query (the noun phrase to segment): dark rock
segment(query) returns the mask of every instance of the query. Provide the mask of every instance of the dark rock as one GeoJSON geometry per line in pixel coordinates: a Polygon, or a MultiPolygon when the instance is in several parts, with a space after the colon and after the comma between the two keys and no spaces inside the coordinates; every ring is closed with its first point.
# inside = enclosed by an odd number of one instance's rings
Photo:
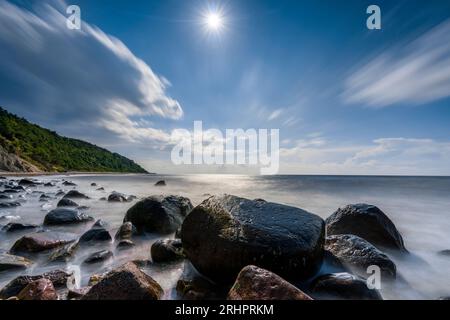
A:
{"type": "Polygon", "coordinates": [[[175,240],[159,240],[154,243],[151,247],[151,253],[152,261],[156,263],[162,263],[176,261],[184,258],[182,244],[180,238],[175,240]]]}
{"type": "Polygon", "coordinates": [[[29,267],[33,264],[33,262],[23,257],[19,256],[12,255],[5,253],[0,253],[0,272],[8,270],[25,269],[29,267]]]}
{"type": "Polygon", "coordinates": [[[82,243],[96,241],[112,241],[112,239],[109,233],[106,229],[102,228],[94,228],[87,231],[80,237],[79,242],[82,243]]]}
{"type": "Polygon", "coordinates": [[[51,262],[66,262],[72,259],[75,253],[78,248],[79,247],[78,242],[72,242],[58,249],[54,252],[53,252],[49,258],[50,263],[51,262]]]}
{"type": "Polygon", "coordinates": [[[32,282],[42,278],[50,280],[56,288],[62,288],[66,287],[69,277],[72,275],[61,270],[55,270],[41,275],[25,276],[20,276],[14,279],[7,284],[0,292],[0,299],[6,299],[13,296],[17,296],[26,286],[32,282]]]}
{"type": "Polygon", "coordinates": [[[353,275],[346,273],[338,273],[334,274],[329,274],[321,276],[314,281],[311,288],[311,295],[315,298],[321,299],[356,300],[382,300],[380,293],[374,289],[372,290],[368,288],[366,281],[363,280],[353,275]]]}
{"type": "Polygon", "coordinates": [[[78,204],[75,202],[67,198],[63,198],[57,203],[57,207],[78,207],[78,204]]]}
{"type": "Polygon", "coordinates": [[[64,181],[62,184],[62,185],[67,186],[76,186],[78,185],[74,183],[69,181],[64,181]]]}
{"type": "Polygon", "coordinates": [[[7,178],[3,176],[0,176],[0,180],[6,180],[7,178]]]}
{"type": "Polygon", "coordinates": [[[351,235],[335,235],[326,238],[325,249],[330,252],[342,262],[344,266],[363,278],[366,278],[371,275],[367,273],[367,268],[370,266],[375,265],[379,267],[383,276],[389,278],[396,278],[396,266],[389,257],[380,251],[365,240],[357,236],[351,235]]]}
{"type": "Polygon", "coordinates": [[[0,200],[11,200],[12,198],[12,196],[10,195],[0,194],[0,200]]]}
{"type": "Polygon", "coordinates": [[[20,185],[18,186],[26,186],[31,187],[29,186],[34,186],[36,185],[34,181],[27,179],[21,179],[18,184],[20,185]]]}
{"type": "Polygon", "coordinates": [[[228,300],[312,300],[310,297],[288,282],[272,272],[253,266],[248,266],[242,269],[228,295],[228,300]]]}
{"type": "Polygon", "coordinates": [[[0,202],[0,208],[14,208],[22,205],[19,202],[15,201],[13,202],[0,202]]]}
{"type": "Polygon", "coordinates": [[[28,284],[17,296],[19,300],[57,300],[58,296],[53,284],[49,279],[42,278],[28,284]]]}
{"type": "Polygon", "coordinates": [[[51,182],[48,182],[44,184],[44,187],[54,187],[55,185],[55,184],[51,182]]]}
{"type": "Polygon", "coordinates": [[[96,187],[98,185],[95,183],[91,183],[92,188],[93,187],[96,187]]]}
{"type": "Polygon", "coordinates": [[[138,202],[128,210],[124,219],[124,222],[132,222],[139,232],[152,232],[164,234],[175,232],[181,225],[184,218],[192,209],[192,205],[189,199],[178,196],[152,196],[138,202]]]}
{"type": "Polygon", "coordinates": [[[62,208],[58,208],[51,211],[45,216],[44,221],[44,225],[63,225],[68,224],[83,223],[88,222],[93,220],[92,217],[84,213],[74,209],[62,208]]]}
{"type": "Polygon", "coordinates": [[[442,296],[444,297],[440,297],[438,300],[446,301],[450,300],[450,296],[442,296]]]}
{"type": "Polygon", "coordinates": [[[107,201],[107,198],[106,197],[102,197],[98,200],[103,201],[107,201]]]}
{"type": "Polygon", "coordinates": [[[127,250],[135,246],[134,242],[133,242],[130,240],[121,240],[117,245],[117,249],[120,250],[127,250]]]}
{"type": "Polygon", "coordinates": [[[116,192],[112,192],[108,197],[108,201],[111,202],[128,202],[130,201],[128,197],[128,196],[125,195],[121,193],[116,192]]]}
{"type": "Polygon", "coordinates": [[[111,251],[107,250],[103,250],[101,251],[95,252],[93,253],[86,259],[84,261],[85,264],[92,264],[101,263],[112,258],[113,257],[113,253],[111,251]]]}
{"type": "Polygon", "coordinates": [[[105,221],[101,219],[100,219],[95,222],[95,224],[91,227],[94,228],[104,228],[108,227],[108,223],[105,221]]]}
{"type": "Polygon", "coordinates": [[[64,198],[69,199],[89,199],[89,197],[82,193],[76,190],[71,190],[64,195],[64,198]]]}
{"type": "Polygon", "coordinates": [[[13,223],[9,223],[3,227],[2,228],[1,230],[5,232],[13,232],[26,230],[35,229],[39,227],[39,226],[31,224],[13,223]]]}
{"type": "Polygon", "coordinates": [[[75,241],[77,237],[75,234],[58,232],[36,232],[38,233],[29,234],[24,236],[15,242],[15,243],[11,249],[11,253],[19,253],[17,252],[31,253],[44,251],[60,247],[64,245],[75,241]]]}
{"type": "Polygon", "coordinates": [[[328,218],[326,220],[327,235],[348,234],[356,235],[368,241],[378,247],[407,251],[404,245],[403,238],[390,219],[376,206],[364,204],[354,204],[339,209],[328,218]]]}
{"type": "Polygon", "coordinates": [[[76,289],[71,289],[68,291],[67,298],[69,300],[78,300],[82,298],[91,288],[92,287],[82,287],[84,288],[76,289]]]}
{"type": "Polygon", "coordinates": [[[166,182],[163,180],[161,180],[157,182],[156,181],[155,186],[166,186],[166,182]]]}
{"type": "Polygon", "coordinates": [[[227,281],[231,282],[235,280],[237,275],[245,266],[254,264],[272,271],[286,278],[306,278],[315,274],[322,264],[325,229],[324,221],[320,217],[298,208],[268,202],[254,201],[233,196],[227,195],[219,197],[215,196],[208,199],[194,209],[186,218],[182,226],[181,237],[185,254],[199,272],[218,282],[227,281]]]}
{"type": "Polygon", "coordinates": [[[110,272],[98,283],[94,285],[91,289],[82,299],[85,300],[156,300],[160,299],[163,294],[163,290],[158,283],[149,276],[141,271],[134,263],[128,263],[110,272]]]}
{"type": "Polygon", "coordinates": [[[450,250],[443,250],[438,252],[439,255],[448,256],[450,257],[450,250]]]}
{"type": "Polygon", "coordinates": [[[56,197],[64,196],[65,194],[65,192],[61,190],[56,193],[56,197]]]}
{"type": "Polygon", "coordinates": [[[181,227],[177,229],[174,236],[176,240],[177,239],[181,239],[181,227]]]}
{"type": "Polygon", "coordinates": [[[45,194],[42,194],[39,199],[41,201],[47,201],[51,199],[51,197],[45,194]]]}
{"type": "Polygon", "coordinates": [[[98,191],[104,191],[105,190],[104,187],[100,187],[100,188],[95,189],[98,191]]]}
{"type": "Polygon", "coordinates": [[[131,240],[133,236],[137,235],[137,230],[131,222],[126,222],[124,223],[123,223],[117,232],[115,236],[115,239],[118,240],[131,240]]]}
{"type": "Polygon", "coordinates": [[[2,192],[8,194],[16,194],[21,192],[18,190],[10,189],[6,189],[2,192]]]}

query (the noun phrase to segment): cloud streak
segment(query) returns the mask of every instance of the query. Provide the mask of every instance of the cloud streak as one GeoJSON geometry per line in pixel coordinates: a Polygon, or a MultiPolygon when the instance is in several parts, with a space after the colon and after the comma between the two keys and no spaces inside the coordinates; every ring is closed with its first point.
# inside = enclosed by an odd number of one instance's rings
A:
{"type": "Polygon", "coordinates": [[[450,96],[450,20],[447,20],[401,48],[391,48],[368,63],[347,78],[345,85],[344,101],[349,104],[362,104],[374,108],[381,108],[399,104],[420,105],[436,101],[450,96]]]}

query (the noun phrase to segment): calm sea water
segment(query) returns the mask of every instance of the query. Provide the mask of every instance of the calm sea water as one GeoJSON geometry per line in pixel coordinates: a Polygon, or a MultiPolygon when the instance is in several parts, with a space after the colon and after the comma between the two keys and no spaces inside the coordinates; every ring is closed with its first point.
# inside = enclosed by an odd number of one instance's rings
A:
{"type": "MultiPolygon", "coordinates": [[[[379,206],[393,221],[403,236],[407,247],[411,254],[406,257],[389,254],[396,264],[401,279],[391,284],[384,284],[381,291],[385,299],[432,299],[450,295],[450,257],[437,254],[439,250],[450,249],[450,177],[372,177],[318,176],[275,176],[271,177],[226,175],[194,175],[172,176],[130,175],[78,175],[64,178],[78,184],[76,189],[89,195],[92,200],[76,201],[91,208],[87,211],[97,219],[102,219],[109,223],[112,236],[121,224],[126,211],[134,203],[109,203],[98,200],[113,191],[136,195],[139,198],[155,194],[175,194],[189,197],[195,206],[210,195],[227,193],[252,199],[259,198],[302,208],[325,218],[332,214],[336,209],[347,204],[363,202],[379,206]],[[165,179],[168,185],[162,188],[154,186],[155,181],[165,179]],[[105,191],[98,191],[89,185],[93,182],[105,188],[105,191]]],[[[156,238],[150,236],[133,250],[124,252],[115,252],[115,258],[101,267],[85,267],[81,263],[89,253],[105,246],[91,247],[79,251],[75,259],[68,266],[48,264],[45,255],[40,257],[36,265],[26,273],[36,274],[58,268],[66,268],[77,271],[80,285],[86,285],[90,274],[103,272],[130,259],[150,259],[150,247],[156,238]]],[[[56,206],[57,198],[46,203],[39,202],[39,194],[28,192],[24,204],[16,209],[0,210],[0,216],[8,215],[8,219],[26,223],[41,224],[46,213],[56,206]]],[[[174,287],[183,270],[183,262],[170,265],[149,267],[145,270],[162,285],[166,292],[165,298],[176,298],[174,287]]],[[[8,250],[22,234],[10,235],[0,232],[0,250],[8,250]]],[[[57,230],[81,233],[91,225],[51,228],[57,230]]],[[[17,273],[0,273],[0,287],[18,275],[17,273]]],[[[61,188],[43,188],[37,188],[51,194],[61,188]]],[[[63,177],[36,177],[43,181],[56,180],[63,177]]],[[[6,224],[9,220],[3,220],[0,224],[6,224]]],[[[65,191],[73,188],[65,187],[65,191]]]]}

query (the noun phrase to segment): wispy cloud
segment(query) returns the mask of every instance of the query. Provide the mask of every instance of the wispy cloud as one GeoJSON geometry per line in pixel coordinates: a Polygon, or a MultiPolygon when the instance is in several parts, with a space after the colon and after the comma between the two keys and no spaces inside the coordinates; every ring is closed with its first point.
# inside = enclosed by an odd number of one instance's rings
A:
{"type": "Polygon", "coordinates": [[[389,49],[362,67],[347,79],[345,91],[343,95],[345,102],[353,104],[361,104],[375,108],[380,108],[398,104],[418,105],[432,102],[450,96],[450,20],[447,20],[404,46],[389,49]]]}
{"type": "Polygon", "coordinates": [[[269,115],[268,120],[271,121],[276,119],[280,117],[283,113],[283,109],[277,109],[275,110],[269,115]]]}
{"type": "Polygon", "coordinates": [[[70,30],[66,27],[65,4],[61,1],[49,1],[35,4],[31,10],[17,6],[6,1],[0,0],[0,95],[1,103],[10,110],[26,117],[43,125],[47,125],[65,134],[71,134],[81,137],[85,134],[94,139],[102,138],[112,140],[122,139],[134,141],[168,140],[168,134],[160,130],[146,127],[143,120],[153,117],[161,117],[171,119],[178,119],[184,115],[180,103],[166,94],[170,83],[166,78],[159,76],[142,60],[135,56],[122,41],[83,21],[81,30],[70,30]]]}

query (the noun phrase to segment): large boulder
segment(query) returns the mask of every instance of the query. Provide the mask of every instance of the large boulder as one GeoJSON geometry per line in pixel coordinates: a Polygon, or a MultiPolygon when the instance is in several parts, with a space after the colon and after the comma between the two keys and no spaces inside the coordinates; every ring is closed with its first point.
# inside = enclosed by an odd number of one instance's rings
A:
{"type": "Polygon", "coordinates": [[[116,192],[112,192],[108,197],[108,202],[128,202],[132,200],[134,198],[129,196],[128,196],[124,194],[116,192]]]}
{"type": "Polygon", "coordinates": [[[23,257],[19,256],[12,255],[5,253],[0,253],[0,271],[25,269],[29,267],[33,264],[33,262],[23,257]]]}
{"type": "Polygon", "coordinates": [[[0,292],[0,299],[7,299],[11,297],[16,296],[28,285],[34,281],[44,278],[50,280],[55,288],[65,288],[71,275],[61,270],[55,270],[50,272],[39,275],[25,276],[20,276],[14,279],[7,284],[0,292]]]}
{"type": "Polygon", "coordinates": [[[323,275],[314,280],[311,286],[311,294],[314,298],[328,300],[383,300],[378,290],[374,289],[370,289],[367,285],[366,281],[348,273],[336,273],[334,274],[329,274],[323,275]]]}
{"type": "Polygon", "coordinates": [[[69,199],[89,199],[89,197],[82,193],[76,190],[71,190],[64,195],[64,198],[69,199]]]}
{"type": "Polygon", "coordinates": [[[99,282],[92,287],[87,294],[83,296],[82,300],[159,300],[163,294],[163,290],[155,280],[143,272],[133,263],[130,262],[110,272],[99,282]]]}
{"type": "Polygon", "coordinates": [[[110,234],[106,229],[102,228],[97,228],[97,227],[91,229],[87,231],[80,237],[79,242],[79,243],[83,243],[95,241],[108,241],[108,242],[112,241],[111,235],[110,234]]]}
{"type": "Polygon", "coordinates": [[[379,267],[383,276],[389,278],[396,278],[396,265],[387,255],[380,251],[364,239],[354,235],[335,235],[326,238],[325,249],[330,252],[342,262],[342,264],[363,278],[369,277],[371,273],[367,273],[368,267],[374,265],[379,267]]]}
{"type": "Polygon", "coordinates": [[[79,205],[75,202],[74,201],[69,199],[70,198],[63,198],[57,203],[57,207],[78,207],[79,205]]]}
{"type": "Polygon", "coordinates": [[[175,240],[159,240],[154,243],[151,247],[151,253],[152,261],[156,263],[164,263],[176,261],[184,258],[182,244],[180,238],[175,240]]]}
{"type": "Polygon", "coordinates": [[[391,220],[376,206],[365,204],[354,204],[339,209],[326,219],[326,225],[327,235],[348,234],[352,234],[360,237],[368,241],[377,247],[407,251],[404,245],[403,238],[391,220]]]}
{"type": "Polygon", "coordinates": [[[58,296],[53,284],[49,279],[42,278],[28,284],[16,297],[20,300],[57,300],[58,296]]]}
{"type": "Polygon", "coordinates": [[[17,240],[9,252],[14,253],[32,253],[44,251],[60,247],[66,244],[73,242],[77,239],[77,235],[75,234],[59,232],[38,232],[36,233],[28,234],[17,240]]]}
{"type": "Polygon", "coordinates": [[[124,222],[132,222],[139,232],[152,232],[164,234],[175,232],[180,226],[184,218],[192,209],[192,205],[189,199],[179,196],[152,196],[138,202],[128,210],[124,219],[124,222]]]}
{"type": "Polygon", "coordinates": [[[122,224],[115,235],[115,240],[131,240],[133,236],[137,235],[137,230],[131,222],[126,222],[122,224]]]}
{"type": "Polygon", "coordinates": [[[311,298],[300,290],[288,282],[277,275],[267,270],[259,268],[255,266],[248,266],[242,269],[228,295],[228,300],[311,300],[311,298]]]}
{"type": "Polygon", "coordinates": [[[186,218],[182,226],[181,237],[185,254],[199,272],[218,282],[233,282],[241,269],[248,265],[255,265],[272,271],[286,278],[306,278],[312,276],[319,269],[322,262],[325,231],[324,221],[319,217],[301,209],[279,204],[245,199],[229,195],[211,197],[195,208],[186,218]]]}
{"type": "Polygon", "coordinates": [[[44,219],[44,225],[61,225],[70,224],[83,223],[88,222],[94,219],[87,214],[75,209],[63,208],[56,208],[47,214],[44,219]]]}

